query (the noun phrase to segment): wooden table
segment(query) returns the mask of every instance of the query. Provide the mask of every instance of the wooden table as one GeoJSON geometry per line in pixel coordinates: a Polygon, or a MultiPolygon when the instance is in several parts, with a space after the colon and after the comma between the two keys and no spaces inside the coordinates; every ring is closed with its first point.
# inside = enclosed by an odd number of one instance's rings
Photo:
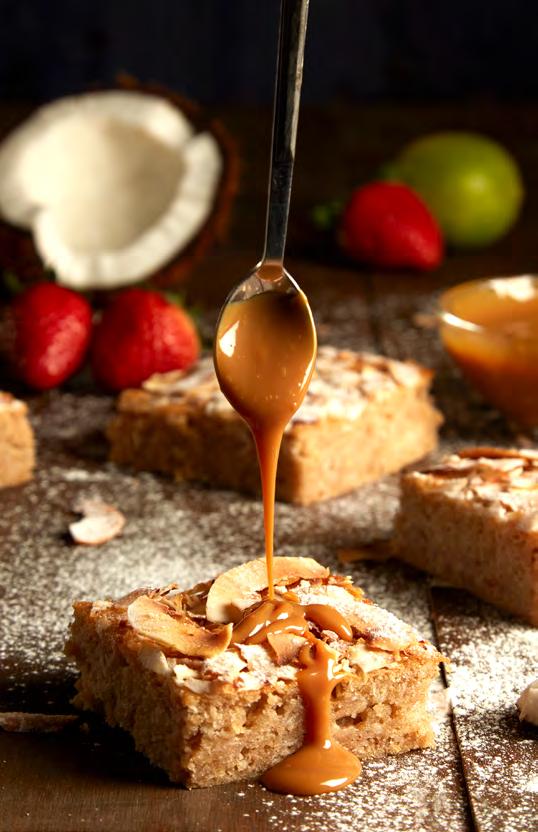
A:
{"type": "MultiPolygon", "coordinates": [[[[505,832],[538,830],[538,732],[518,722],[514,704],[520,689],[538,674],[538,632],[459,592],[431,584],[423,575],[395,563],[365,563],[348,569],[375,599],[415,624],[453,660],[452,689],[457,695],[450,710],[442,683],[435,694],[438,748],[365,764],[363,777],[345,792],[319,798],[300,799],[270,794],[253,782],[189,793],[172,785],[133,750],[129,738],[94,719],[57,735],[0,733],[0,831],[5,832],[78,832],[101,829],[110,832],[225,832],[255,830],[350,832],[361,828],[387,832],[505,832]]],[[[436,292],[444,285],[483,274],[511,274],[537,270],[538,110],[527,107],[392,108],[370,106],[302,114],[288,267],[310,295],[322,341],[421,360],[437,369],[435,395],[446,416],[442,443],[447,447],[477,440],[504,444],[533,440],[515,435],[501,418],[469,391],[442,353],[435,332],[416,326],[416,312],[434,309],[436,292]],[[306,218],[312,204],[344,194],[417,133],[448,126],[479,128],[508,142],[524,167],[529,196],[522,221],[508,238],[484,252],[450,255],[436,275],[391,275],[359,269],[345,262],[324,238],[314,234],[306,218]]],[[[263,542],[260,503],[234,494],[178,485],[150,475],[135,476],[106,464],[102,431],[114,402],[95,392],[83,378],[68,390],[32,398],[32,416],[38,437],[39,466],[34,483],[0,494],[0,670],[1,710],[68,713],[74,674],[63,659],[62,647],[73,598],[114,595],[141,584],[159,584],[176,578],[183,586],[260,553],[263,542]],[[77,495],[97,493],[122,508],[129,519],[124,536],[96,550],[72,546],[65,533],[77,495]]],[[[209,335],[224,294],[254,264],[261,249],[269,124],[268,113],[230,111],[226,119],[242,143],[243,181],[228,244],[205,261],[186,286],[187,299],[201,308],[202,331],[209,335]]],[[[278,507],[276,549],[279,554],[309,554],[337,568],[336,551],[390,532],[398,495],[394,477],[352,494],[311,508],[278,507]]],[[[13,114],[4,109],[0,121],[5,125],[13,114]]]]}

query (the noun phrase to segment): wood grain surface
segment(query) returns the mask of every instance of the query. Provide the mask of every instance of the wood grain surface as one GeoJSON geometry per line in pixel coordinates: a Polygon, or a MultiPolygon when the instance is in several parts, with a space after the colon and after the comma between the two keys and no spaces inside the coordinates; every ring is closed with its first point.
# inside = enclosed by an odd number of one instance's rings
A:
{"type": "MultiPolygon", "coordinates": [[[[345,792],[316,798],[295,798],[270,794],[254,782],[190,792],[172,785],[133,750],[130,738],[91,717],[57,735],[0,733],[0,831],[5,832],[138,832],[225,832],[255,830],[350,832],[361,828],[389,832],[504,832],[537,830],[538,759],[536,730],[518,723],[514,702],[521,687],[538,674],[538,632],[461,593],[431,585],[424,575],[391,561],[385,563],[361,562],[347,569],[374,599],[414,624],[453,660],[452,686],[458,697],[450,710],[441,681],[434,697],[438,737],[436,749],[365,763],[363,777],[345,792]]],[[[304,112],[301,125],[288,266],[312,300],[321,341],[421,360],[436,369],[435,395],[447,419],[441,436],[445,448],[477,440],[509,445],[523,439],[464,384],[441,350],[436,332],[417,325],[416,312],[431,312],[442,286],[479,275],[538,271],[537,223],[538,145],[535,138],[538,110],[516,106],[503,110],[488,108],[366,107],[304,112]],[[450,255],[436,275],[388,275],[363,270],[343,261],[327,239],[315,234],[306,218],[313,203],[343,195],[414,134],[447,126],[480,127],[512,145],[524,167],[529,195],[523,219],[509,237],[485,252],[450,255]]],[[[121,471],[106,463],[106,445],[101,431],[114,405],[82,376],[65,391],[29,398],[38,441],[39,468],[32,484],[0,493],[0,709],[69,714],[74,675],[61,654],[73,598],[115,595],[135,586],[177,580],[184,586],[258,554],[262,547],[261,504],[234,494],[172,484],[163,478],[121,471]],[[73,546],[65,535],[76,497],[95,493],[119,506],[128,518],[124,536],[96,550],[73,546]]],[[[269,121],[267,113],[233,111],[226,118],[242,144],[243,184],[228,244],[205,261],[185,288],[188,300],[199,308],[202,331],[209,339],[218,308],[228,290],[253,266],[261,250],[269,121]]],[[[399,495],[394,477],[344,497],[307,508],[277,507],[276,553],[311,555],[339,570],[337,551],[389,533],[399,495]]],[[[0,111],[0,123],[7,124],[14,114],[0,111]]]]}

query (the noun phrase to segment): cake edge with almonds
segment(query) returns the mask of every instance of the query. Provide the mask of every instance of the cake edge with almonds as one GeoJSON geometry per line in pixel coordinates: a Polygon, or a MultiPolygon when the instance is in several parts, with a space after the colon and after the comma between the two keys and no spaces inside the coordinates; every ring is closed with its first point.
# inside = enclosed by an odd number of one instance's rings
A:
{"type": "MultiPolygon", "coordinates": [[[[166,615],[187,614],[192,622],[210,632],[209,639],[220,640],[228,624],[208,621],[212,591],[218,579],[182,593],[172,587],[156,590],[140,589],[117,601],[77,602],[66,652],[80,671],[74,703],[80,708],[100,712],[110,725],[125,729],[132,735],[136,748],[167,773],[171,780],[193,789],[256,777],[300,747],[304,736],[304,710],[296,679],[299,646],[272,646],[221,644],[210,658],[187,656],[147,631],[133,626],[133,605],[171,606],[166,615]]],[[[433,746],[432,716],[427,709],[428,692],[443,657],[411,627],[364,598],[348,579],[334,576],[310,558],[276,558],[277,593],[289,588],[305,598],[315,597],[342,609],[352,623],[355,640],[346,646],[327,630],[320,634],[335,650],[339,660],[349,671],[346,679],[338,684],[331,699],[333,737],[362,759],[433,746]],[[303,562],[286,576],[278,576],[282,561],[303,562]]],[[[249,571],[254,563],[259,573],[266,563],[257,560],[225,573],[227,599],[243,598],[241,609],[266,593],[266,588],[253,593],[249,571]],[[248,578],[237,583],[237,571],[248,578]]]]}
{"type": "MultiPolygon", "coordinates": [[[[325,378],[315,375],[303,405],[284,434],[280,453],[276,490],[278,500],[304,505],[343,494],[421,459],[436,448],[441,415],[430,399],[431,371],[413,362],[402,362],[379,356],[320,346],[318,362],[324,361],[325,378]],[[345,378],[347,386],[339,387],[339,378],[345,378]]],[[[248,427],[228,405],[220,391],[212,371],[198,387],[188,385],[189,374],[173,373],[152,377],[141,389],[124,391],[119,397],[116,414],[108,425],[107,434],[110,441],[110,459],[117,464],[171,475],[178,480],[195,481],[252,494],[260,494],[260,484],[255,448],[248,427]],[[185,391],[180,393],[182,377],[187,385],[185,391]]]]}
{"type": "Polygon", "coordinates": [[[33,431],[28,418],[28,409],[26,404],[9,393],[0,391],[0,488],[24,484],[32,479],[35,462],[35,443],[33,431]]]}
{"type": "Polygon", "coordinates": [[[396,519],[392,550],[397,557],[487,601],[538,626],[538,452],[530,449],[502,449],[477,446],[444,456],[436,465],[404,474],[401,478],[401,505],[396,519]]]}

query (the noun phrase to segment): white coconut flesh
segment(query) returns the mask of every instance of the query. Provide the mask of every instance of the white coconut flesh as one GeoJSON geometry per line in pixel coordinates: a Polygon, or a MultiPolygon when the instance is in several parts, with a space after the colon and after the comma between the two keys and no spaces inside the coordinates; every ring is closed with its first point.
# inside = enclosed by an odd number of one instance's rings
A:
{"type": "Polygon", "coordinates": [[[79,289],[120,287],[148,276],[173,259],[195,238],[212,211],[224,163],[219,146],[212,134],[195,130],[181,111],[162,98],[142,93],[113,91],[66,98],[41,108],[0,144],[0,215],[10,223],[33,232],[35,245],[44,262],[55,271],[60,284],[79,289]]]}

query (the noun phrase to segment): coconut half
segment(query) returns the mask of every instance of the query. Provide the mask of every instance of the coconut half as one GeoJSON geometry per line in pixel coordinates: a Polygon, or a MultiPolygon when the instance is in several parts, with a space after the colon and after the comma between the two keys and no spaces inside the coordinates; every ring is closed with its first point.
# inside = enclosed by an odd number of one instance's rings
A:
{"type": "Polygon", "coordinates": [[[132,89],[105,91],[61,99],[38,110],[0,144],[0,216],[9,223],[30,232],[41,261],[55,272],[59,283],[78,290],[118,288],[154,275],[190,247],[216,210],[225,177],[226,158],[221,144],[211,129],[198,130],[178,105],[160,96],[132,89]]]}

